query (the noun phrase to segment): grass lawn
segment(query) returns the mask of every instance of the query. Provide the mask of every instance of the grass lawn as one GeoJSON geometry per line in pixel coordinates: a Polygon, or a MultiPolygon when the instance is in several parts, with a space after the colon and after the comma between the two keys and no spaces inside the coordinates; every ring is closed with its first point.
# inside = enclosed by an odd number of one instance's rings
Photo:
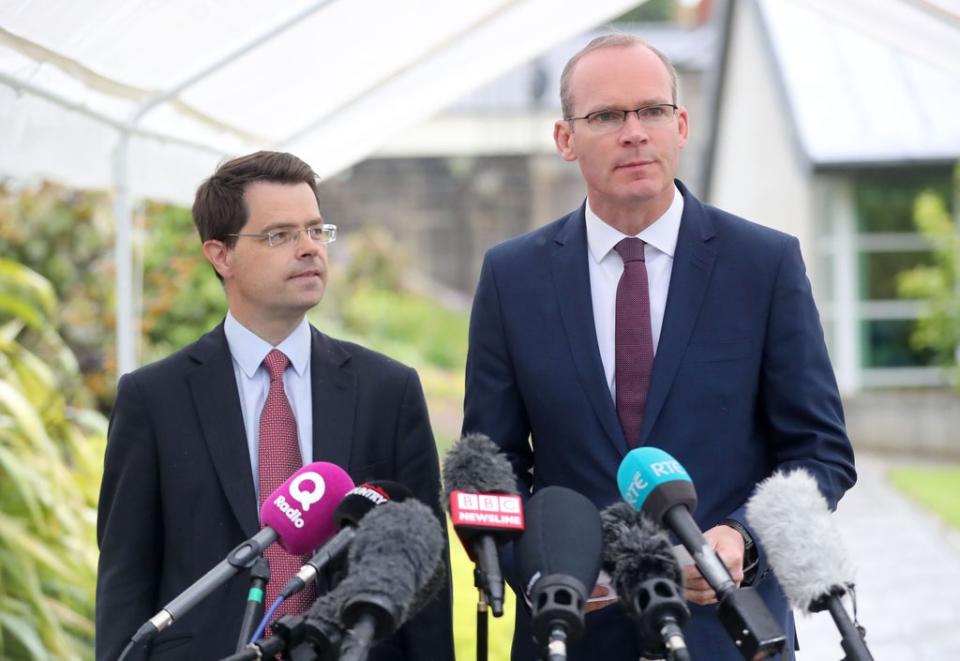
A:
{"type": "Polygon", "coordinates": [[[892,469],[889,473],[889,478],[893,485],[909,496],[925,508],[939,516],[944,522],[955,529],[960,530],[960,464],[951,466],[909,466],[892,469]]]}

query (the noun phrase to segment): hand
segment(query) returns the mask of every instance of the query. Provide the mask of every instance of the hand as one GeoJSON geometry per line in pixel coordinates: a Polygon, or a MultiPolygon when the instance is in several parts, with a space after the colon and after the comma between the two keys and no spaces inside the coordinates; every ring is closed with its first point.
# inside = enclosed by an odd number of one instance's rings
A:
{"type": "MultiPolygon", "coordinates": [[[[738,587],[743,579],[743,565],[745,549],[744,539],[738,531],[728,526],[722,524],[712,528],[703,534],[708,543],[716,552],[730,573],[735,583],[738,587]]],[[[717,599],[716,594],[697,569],[695,564],[684,566],[685,592],[686,598],[695,604],[704,605],[715,603],[717,599]]]]}

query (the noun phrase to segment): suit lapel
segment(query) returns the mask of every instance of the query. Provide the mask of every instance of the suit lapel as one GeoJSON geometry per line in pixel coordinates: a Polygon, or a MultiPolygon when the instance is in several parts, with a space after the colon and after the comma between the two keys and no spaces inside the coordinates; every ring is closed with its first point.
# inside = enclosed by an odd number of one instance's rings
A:
{"type": "Polygon", "coordinates": [[[559,308],[575,365],[583,388],[609,440],[621,455],[626,453],[627,447],[612,398],[609,391],[599,350],[593,313],[588,263],[584,205],[579,210],[570,214],[557,233],[550,251],[550,260],[559,308]]]}
{"type": "Polygon", "coordinates": [[[343,344],[332,340],[311,327],[312,339],[311,362],[311,389],[313,405],[313,460],[335,463],[346,470],[349,462],[356,404],[356,376],[347,367],[350,356],[343,344]]]}
{"type": "Polygon", "coordinates": [[[709,243],[715,234],[712,222],[699,202],[678,182],[679,187],[684,197],[684,209],[679,232],[666,307],[657,352],[655,357],[644,417],[640,433],[641,443],[646,443],[671,387],[698,316],[716,257],[716,246],[709,243]]]}
{"type": "Polygon", "coordinates": [[[258,511],[242,413],[232,361],[222,324],[198,341],[191,350],[191,356],[199,365],[186,376],[199,418],[203,437],[207,445],[219,481],[231,508],[246,536],[253,536],[259,528],[258,511]]]}

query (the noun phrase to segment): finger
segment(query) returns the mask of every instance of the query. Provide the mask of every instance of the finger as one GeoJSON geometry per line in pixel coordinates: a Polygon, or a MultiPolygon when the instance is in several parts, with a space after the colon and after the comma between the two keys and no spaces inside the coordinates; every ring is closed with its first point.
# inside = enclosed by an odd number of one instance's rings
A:
{"type": "Polygon", "coordinates": [[[715,592],[711,589],[704,590],[688,589],[685,591],[685,595],[688,601],[700,605],[706,605],[714,603],[717,601],[715,592]]]}

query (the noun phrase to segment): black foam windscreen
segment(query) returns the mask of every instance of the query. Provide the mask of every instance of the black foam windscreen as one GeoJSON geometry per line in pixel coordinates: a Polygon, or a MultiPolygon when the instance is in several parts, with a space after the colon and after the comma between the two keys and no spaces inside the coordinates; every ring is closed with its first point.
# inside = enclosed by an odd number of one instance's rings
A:
{"type": "Polygon", "coordinates": [[[683,574],[667,535],[658,525],[641,511],[636,510],[626,502],[619,502],[605,508],[600,515],[603,531],[603,567],[611,575],[617,593],[630,599],[639,585],[650,579],[664,578],[675,583],[682,593],[683,583],[683,574]]]}
{"type": "Polygon", "coordinates": [[[457,490],[478,493],[490,493],[517,494],[516,479],[512,467],[497,445],[484,434],[466,434],[452,446],[445,455],[442,468],[443,480],[442,506],[449,512],[450,493],[457,490]]]}
{"type": "Polygon", "coordinates": [[[403,484],[393,481],[386,480],[364,483],[359,485],[347,493],[338,505],[334,513],[335,520],[339,529],[347,525],[356,526],[365,515],[375,507],[389,501],[396,502],[401,502],[412,496],[412,492],[403,484]]]}
{"type": "Polygon", "coordinates": [[[348,558],[349,570],[341,585],[352,592],[342,614],[345,623],[351,627],[353,618],[368,603],[375,603],[389,610],[393,627],[398,626],[413,614],[413,607],[424,602],[417,597],[430,585],[443,561],[444,543],[443,532],[435,515],[427,506],[412,498],[402,502],[390,502],[375,508],[362,520],[350,549],[348,558]]]}
{"type": "Polygon", "coordinates": [[[563,575],[575,578],[589,591],[594,585],[600,570],[602,546],[602,536],[600,516],[592,502],[584,496],[570,489],[559,486],[550,486],[542,489],[533,495],[525,506],[526,528],[516,543],[516,556],[524,588],[529,594],[540,577],[552,575],[563,575]]]}

